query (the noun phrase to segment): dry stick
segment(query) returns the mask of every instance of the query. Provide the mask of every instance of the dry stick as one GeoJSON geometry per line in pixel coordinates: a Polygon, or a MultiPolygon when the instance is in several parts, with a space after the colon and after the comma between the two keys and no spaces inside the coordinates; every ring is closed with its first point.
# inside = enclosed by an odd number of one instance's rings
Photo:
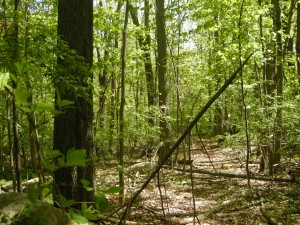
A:
{"type": "Polygon", "coordinates": [[[159,173],[157,173],[157,183],[160,195],[161,206],[163,213],[164,219],[166,216],[164,206],[164,204],[162,192],[161,188],[160,179],[159,173]]]}
{"type": "Polygon", "coordinates": [[[196,130],[199,138],[203,147],[204,151],[206,154],[209,160],[209,161],[213,168],[216,173],[217,171],[211,159],[209,154],[203,141],[201,137],[200,130],[199,132],[198,126],[196,123],[196,130]]]}
{"type": "Polygon", "coordinates": [[[251,58],[255,51],[253,52],[252,52],[240,66],[223,85],[206,104],[194,119],[189,125],[183,133],[177,140],[170,150],[161,161],[156,168],[149,176],[148,178],[138,191],[133,195],[127,204],[126,208],[120,220],[119,225],[124,224],[125,221],[129,211],[132,205],[136,200],[137,198],[141,193],[148,185],[151,181],[156,175],[174,152],[190,132],[195,125],[204,114],[214,102],[227,88],[233,81],[236,77],[237,75],[246,64],[250,58],[251,58]]]}
{"type": "MultiPolygon", "coordinates": [[[[190,164],[190,174],[191,184],[192,192],[193,208],[193,214],[194,212],[193,219],[193,224],[195,224],[195,219],[197,219],[199,225],[200,224],[201,224],[199,219],[196,214],[196,204],[195,199],[194,186],[194,182],[192,170],[192,164],[190,164]]],[[[188,153],[189,161],[191,162],[191,133],[189,133],[188,138],[188,144],[189,142],[188,147],[189,145],[188,149],[188,153]]]]}

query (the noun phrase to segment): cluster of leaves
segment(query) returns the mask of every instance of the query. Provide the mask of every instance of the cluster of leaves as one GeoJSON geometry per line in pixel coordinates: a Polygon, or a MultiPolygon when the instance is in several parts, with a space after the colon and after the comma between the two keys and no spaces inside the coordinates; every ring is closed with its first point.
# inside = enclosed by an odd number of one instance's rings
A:
{"type": "MultiPolygon", "coordinates": [[[[107,195],[112,195],[120,192],[121,189],[118,187],[112,187],[106,190],[97,190],[94,200],[94,204],[89,206],[86,202],[81,203],[81,210],[77,210],[72,207],[79,204],[73,199],[66,199],[64,196],[60,195],[60,204],[61,208],[66,210],[71,219],[79,223],[86,223],[91,220],[98,220],[97,213],[104,212],[108,209],[109,205],[107,195]]],[[[83,149],[70,149],[65,156],[59,151],[55,150],[47,152],[45,157],[43,161],[45,168],[53,174],[57,170],[62,168],[78,166],[85,167],[87,162],[86,157],[86,151],[83,149]]],[[[35,204],[40,200],[38,199],[42,199],[51,204],[53,204],[52,193],[52,181],[40,184],[31,184],[27,189],[27,196],[30,201],[35,204]]],[[[81,180],[83,186],[87,191],[91,191],[94,189],[90,185],[89,181],[85,180],[81,180]]]]}

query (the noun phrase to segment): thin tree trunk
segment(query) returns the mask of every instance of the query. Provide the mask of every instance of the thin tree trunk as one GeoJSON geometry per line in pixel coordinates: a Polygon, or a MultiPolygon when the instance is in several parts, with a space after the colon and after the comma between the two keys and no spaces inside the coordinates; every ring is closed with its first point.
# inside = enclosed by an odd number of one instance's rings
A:
{"type": "MultiPolygon", "coordinates": [[[[118,96],[117,83],[115,71],[113,71],[111,75],[110,87],[111,91],[110,104],[110,114],[109,112],[110,118],[109,129],[110,135],[109,144],[110,148],[110,152],[113,153],[113,150],[115,145],[115,141],[114,137],[116,136],[114,132],[115,132],[116,128],[116,122],[118,114],[117,102],[118,96]]],[[[113,47],[114,49],[118,49],[119,47],[119,37],[118,33],[116,33],[114,34],[113,47]]],[[[122,2],[120,1],[118,1],[117,10],[116,8],[115,13],[119,13],[120,10],[122,6],[122,2]]]]}
{"type": "MultiPolygon", "coordinates": [[[[119,126],[119,130],[120,134],[119,143],[119,164],[123,169],[124,165],[124,125],[125,121],[124,119],[125,97],[125,88],[126,66],[126,55],[127,33],[127,29],[129,13],[129,2],[130,1],[126,0],[126,4],[125,17],[123,30],[122,39],[121,61],[121,101],[120,105],[119,126]]],[[[119,199],[121,204],[123,203],[124,199],[124,173],[122,168],[119,172],[119,185],[122,189],[119,194],[119,199]]]]}
{"type": "MultiPolygon", "coordinates": [[[[17,190],[18,192],[22,192],[21,177],[21,169],[20,156],[19,135],[18,125],[19,121],[18,116],[16,100],[15,96],[13,96],[12,103],[13,128],[13,142],[14,162],[15,166],[14,164],[15,169],[17,190]]],[[[13,36],[12,34],[13,42],[13,46],[12,48],[13,52],[12,59],[13,63],[17,62],[19,59],[19,40],[18,42],[19,34],[19,0],[15,0],[14,4],[14,11],[13,32],[13,36]]],[[[12,88],[16,90],[17,86],[16,82],[12,79],[12,88]]],[[[16,76],[16,72],[14,68],[15,74],[16,76]]]]}
{"type": "Polygon", "coordinates": [[[5,143],[3,143],[5,132],[5,123],[4,116],[1,116],[1,121],[0,138],[0,172],[4,172],[5,171],[4,160],[5,162],[4,157],[4,151],[3,144],[5,143]]]}
{"type": "MultiPolygon", "coordinates": [[[[29,126],[30,149],[31,157],[31,161],[34,172],[36,173],[39,178],[39,182],[44,182],[43,168],[41,160],[39,137],[37,127],[36,117],[35,112],[27,112],[26,114],[29,126]]],[[[27,63],[28,63],[29,53],[29,43],[30,45],[29,28],[28,26],[29,22],[29,14],[28,5],[26,2],[25,7],[25,17],[26,21],[25,34],[25,48],[24,55],[27,63]]],[[[32,94],[28,97],[27,101],[29,105],[33,105],[34,101],[33,100],[33,91],[28,72],[27,75],[25,82],[28,92],[32,94]]]]}
{"type": "Polygon", "coordinates": [[[168,111],[168,89],[167,66],[167,51],[165,23],[165,15],[164,0],[156,0],[156,21],[157,43],[157,49],[158,53],[157,56],[158,78],[159,103],[160,111],[161,111],[160,126],[161,131],[160,140],[162,144],[159,148],[159,162],[163,159],[169,150],[170,148],[170,142],[169,138],[170,134],[170,129],[167,121],[168,111]]]}
{"type": "Polygon", "coordinates": [[[7,94],[6,103],[6,109],[7,125],[8,143],[8,149],[10,156],[10,167],[12,174],[13,186],[13,190],[16,191],[16,176],[14,166],[14,158],[13,143],[13,139],[11,129],[11,109],[10,104],[11,106],[11,95],[9,94],[7,94]]]}
{"type": "Polygon", "coordinates": [[[273,175],[274,171],[274,165],[280,163],[280,155],[279,150],[281,146],[282,130],[282,111],[283,85],[283,55],[282,36],[281,31],[282,27],[281,18],[281,12],[279,0],[273,0],[275,16],[274,18],[276,35],[276,51],[277,55],[276,60],[277,58],[276,69],[276,75],[274,81],[277,86],[277,97],[278,105],[276,111],[276,116],[274,130],[274,146],[272,154],[272,162],[270,165],[270,175],[273,175]]]}

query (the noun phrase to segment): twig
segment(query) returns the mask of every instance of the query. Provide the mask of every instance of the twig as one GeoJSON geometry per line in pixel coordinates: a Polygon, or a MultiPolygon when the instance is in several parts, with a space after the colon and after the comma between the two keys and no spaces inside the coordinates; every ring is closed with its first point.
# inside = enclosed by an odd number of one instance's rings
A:
{"type": "Polygon", "coordinates": [[[209,161],[213,168],[216,173],[217,171],[211,159],[209,154],[203,141],[201,137],[201,136],[197,123],[196,126],[196,130],[199,138],[203,147],[204,151],[208,157],[209,161]]]}

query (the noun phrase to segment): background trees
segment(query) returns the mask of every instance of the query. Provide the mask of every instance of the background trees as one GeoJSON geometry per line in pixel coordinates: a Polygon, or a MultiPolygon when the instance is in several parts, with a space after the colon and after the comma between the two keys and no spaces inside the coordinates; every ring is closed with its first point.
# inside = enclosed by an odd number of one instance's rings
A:
{"type": "MultiPolygon", "coordinates": [[[[106,0],[95,2],[93,10],[91,1],[79,6],[72,1],[61,0],[57,4],[47,1],[28,0],[19,2],[2,1],[0,8],[0,42],[1,100],[6,103],[1,105],[0,148],[2,174],[11,179],[10,171],[18,171],[18,156],[20,152],[23,173],[29,173],[33,176],[38,175],[43,181],[43,160],[53,157],[53,150],[61,150],[65,155],[69,149],[85,149],[89,158],[100,162],[115,160],[119,151],[124,152],[124,163],[149,152],[154,156],[169,149],[168,144],[175,140],[182,130],[213,94],[227,80],[229,75],[249,53],[256,51],[252,59],[243,70],[243,93],[239,79],[221,96],[199,123],[201,135],[226,135],[226,143],[244,148],[246,142],[245,129],[245,118],[248,125],[250,144],[257,147],[261,158],[261,170],[273,175],[275,165],[286,160],[286,153],[293,155],[299,140],[299,58],[299,3],[295,1],[244,1],[243,14],[239,25],[241,2],[236,0],[206,1],[153,1],[143,0],[128,1],[129,14],[126,37],[127,55],[121,54],[122,33],[125,23],[125,5],[122,1],[106,0]],[[243,117],[244,110],[243,96],[248,117],[243,117]],[[15,4],[22,5],[16,11],[15,4]],[[6,78],[9,71],[11,82],[6,78]],[[122,72],[127,71],[126,78],[122,72]]],[[[88,180],[93,187],[92,166],[82,169],[65,168],[55,172],[59,191],[68,198],[81,198],[77,193],[62,187],[65,180],[82,189],[81,177],[88,180]],[[77,173],[79,179],[68,176],[77,173]]],[[[122,171],[122,165],[117,168],[122,171]]]]}

